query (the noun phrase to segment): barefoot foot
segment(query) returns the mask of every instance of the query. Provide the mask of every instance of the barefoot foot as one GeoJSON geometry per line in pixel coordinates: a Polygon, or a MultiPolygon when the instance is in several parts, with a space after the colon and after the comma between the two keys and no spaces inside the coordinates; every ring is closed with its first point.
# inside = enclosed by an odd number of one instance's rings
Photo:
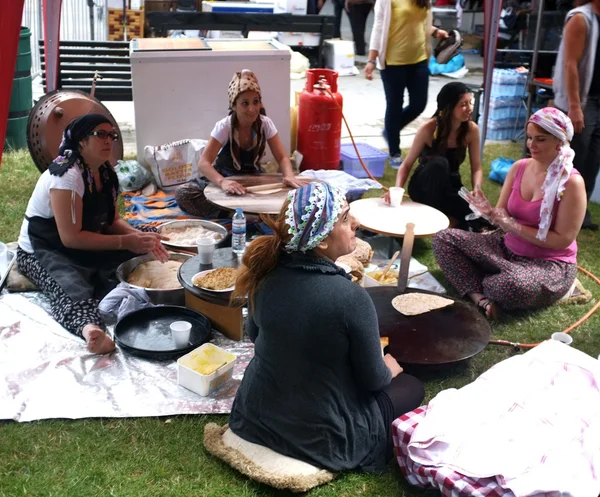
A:
{"type": "Polygon", "coordinates": [[[87,342],[87,348],[89,352],[97,354],[104,354],[112,352],[115,348],[115,345],[113,341],[101,328],[96,325],[86,325],[81,333],[87,342]]]}

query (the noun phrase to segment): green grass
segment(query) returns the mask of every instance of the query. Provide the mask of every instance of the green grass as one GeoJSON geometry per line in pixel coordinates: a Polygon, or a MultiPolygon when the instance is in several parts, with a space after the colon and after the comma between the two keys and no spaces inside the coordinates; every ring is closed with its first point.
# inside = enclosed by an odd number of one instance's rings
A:
{"type": "MultiPolygon", "coordinates": [[[[0,422],[0,496],[160,496],[216,496],[247,497],[288,495],[249,481],[206,453],[202,443],[204,425],[210,421],[222,424],[227,423],[227,416],[177,416],[172,418],[57,420],[26,423],[0,422]]],[[[27,152],[5,153],[0,171],[0,241],[16,240],[29,196],[39,175],[27,152]]],[[[594,303],[583,305],[555,306],[545,310],[517,315],[494,325],[494,337],[525,343],[537,342],[546,338],[553,332],[562,330],[585,314],[594,303]]],[[[397,466],[393,463],[390,473],[380,476],[353,473],[341,476],[333,482],[309,493],[310,497],[370,496],[376,497],[436,495],[413,488],[405,482],[397,466]]],[[[490,345],[466,364],[445,372],[424,376],[428,400],[445,388],[460,387],[470,382],[491,366],[515,353],[511,348],[490,345]]],[[[594,356],[600,353],[599,317],[595,315],[573,332],[574,346],[594,356]]],[[[600,276],[600,233],[582,232],[579,237],[581,265],[600,276]]],[[[520,145],[493,144],[486,146],[484,164],[486,178],[492,159],[501,155],[518,159],[520,153],[520,145]]],[[[431,268],[434,276],[446,283],[434,261],[429,240],[419,239],[415,245],[415,256],[431,268]]],[[[500,186],[486,180],[484,189],[491,201],[497,200],[500,186]]],[[[596,301],[600,296],[600,289],[588,278],[580,275],[583,284],[593,292],[596,301]]],[[[387,167],[383,182],[388,185],[393,183],[396,173],[387,167]]],[[[600,206],[592,205],[592,214],[596,220],[600,219],[600,206]]],[[[463,166],[465,185],[470,185],[467,167],[463,166]]]]}

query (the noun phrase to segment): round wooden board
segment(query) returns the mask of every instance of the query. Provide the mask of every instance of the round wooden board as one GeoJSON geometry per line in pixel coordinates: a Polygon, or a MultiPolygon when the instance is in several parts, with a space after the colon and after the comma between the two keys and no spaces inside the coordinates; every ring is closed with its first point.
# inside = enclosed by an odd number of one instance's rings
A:
{"type": "Polygon", "coordinates": [[[350,204],[350,213],[359,220],[361,227],[380,234],[398,237],[405,236],[406,224],[410,222],[415,224],[415,237],[429,237],[449,226],[449,220],[447,216],[435,208],[405,199],[399,207],[392,207],[380,198],[368,198],[355,201],[350,204]]]}
{"type": "MultiPolygon", "coordinates": [[[[258,214],[279,214],[291,188],[285,187],[278,191],[267,195],[259,193],[248,193],[242,196],[238,195],[228,194],[215,184],[209,184],[205,190],[205,195],[208,200],[218,206],[226,209],[233,210],[240,207],[244,212],[258,214]]],[[[245,175],[233,176],[226,178],[238,182],[245,187],[257,186],[270,184],[281,183],[282,175],[274,174],[257,174],[255,175],[245,175]]]]}

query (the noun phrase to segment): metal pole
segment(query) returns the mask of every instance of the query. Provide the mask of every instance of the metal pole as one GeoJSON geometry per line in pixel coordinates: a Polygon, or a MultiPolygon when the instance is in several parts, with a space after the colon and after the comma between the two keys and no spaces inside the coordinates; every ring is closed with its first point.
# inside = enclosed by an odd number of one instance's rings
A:
{"type": "MultiPolygon", "coordinates": [[[[537,19],[534,43],[532,60],[528,76],[527,86],[528,92],[526,122],[531,114],[531,110],[534,96],[535,96],[535,88],[531,85],[535,76],[534,74],[536,70],[539,50],[539,46],[542,14],[544,5],[544,0],[537,0],[538,4],[537,19]]],[[[525,138],[522,155],[525,157],[527,153],[527,141],[525,138]]],[[[526,129],[525,130],[525,137],[526,135],[526,129]]],[[[527,125],[525,123],[525,129],[527,125]]]]}
{"type": "Polygon", "coordinates": [[[480,150],[481,158],[483,161],[484,148],[487,132],[487,127],[493,75],[493,70],[495,59],[496,48],[501,2],[496,0],[492,0],[486,3],[485,8],[491,7],[490,17],[485,20],[489,22],[489,30],[487,34],[488,41],[485,53],[485,61],[484,96],[483,103],[482,122],[481,143],[480,150]]]}
{"type": "Polygon", "coordinates": [[[90,27],[90,37],[92,41],[95,40],[95,36],[94,15],[94,0],[88,0],[89,17],[90,27]]]}

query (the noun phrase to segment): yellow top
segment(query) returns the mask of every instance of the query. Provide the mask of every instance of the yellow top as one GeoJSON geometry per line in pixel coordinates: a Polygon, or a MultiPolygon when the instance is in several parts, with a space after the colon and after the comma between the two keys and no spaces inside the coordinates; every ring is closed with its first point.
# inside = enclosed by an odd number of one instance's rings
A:
{"type": "Polygon", "coordinates": [[[415,64],[427,59],[427,50],[426,45],[427,39],[425,33],[428,9],[418,7],[413,0],[391,0],[391,15],[386,54],[386,65],[402,65],[415,64]]]}

